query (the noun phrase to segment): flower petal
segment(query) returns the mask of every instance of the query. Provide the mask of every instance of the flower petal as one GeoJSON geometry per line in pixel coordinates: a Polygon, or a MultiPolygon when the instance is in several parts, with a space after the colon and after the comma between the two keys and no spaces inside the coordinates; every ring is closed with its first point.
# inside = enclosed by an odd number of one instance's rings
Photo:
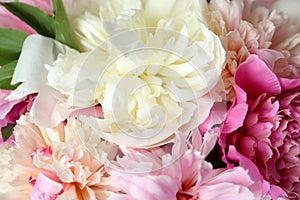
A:
{"type": "Polygon", "coordinates": [[[274,73],[268,68],[266,64],[255,55],[251,55],[246,61],[239,66],[236,72],[235,77],[235,83],[245,91],[250,99],[254,98],[264,93],[277,94],[281,93],[281,89],[279,81],[274,73]]]}

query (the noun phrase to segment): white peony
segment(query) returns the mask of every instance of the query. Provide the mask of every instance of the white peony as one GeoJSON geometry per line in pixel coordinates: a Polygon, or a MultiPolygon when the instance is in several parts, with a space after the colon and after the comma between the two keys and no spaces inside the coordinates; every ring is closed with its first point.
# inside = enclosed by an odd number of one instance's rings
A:
{"type": "Polygon", "coordinates": [[[205,0],[197,1],[199,0],[173,0],[165,1],[163,5],[159,0],[154,0],[150,1],[144,0],[102,0],[104,1],[91,0],[83,1],[75,4],[74,1],[70,1],[66,0],[66,6],[74,31],[83,51],[91,51],[103,42],[107,40],[107,34],[103,25],[103,23],[108,21],[111,22],[119,20],[123,20],[127,21],[128,14],[138,12],[140,13],[139,17],[135,19],[139,22],[135,24],[135,28],[156,27],[161,20],[168,19],[181,15],[185,15],[191,13],[196,14],[199,19],[203,18],[201,10],[204,6],[206,2],[205,0]]]}
{"type": "Polygon", "coordinates": [[[188,132],[205,120],[212,105],[216,100],[211,91],[215,84],[219,80],[225,58],[225,52],[218,37],[201,22],[201,7],[198,1],[171,1],[166,4],[162,5],[155,1],[136,1],[126,4],[126,2],[104,1],[99,10],[103,11],[100,16],[93,15],[87,11],[77,18],[80,22],[75,29],[84,48],[91,52],[81,53],[71,50],[67,50],[66,54],[59,56],[52,66],[48,66],[48,85],[66,95],[68,99],[65,103],[76,108],[82,108],[101,104],[104,114],[104,119],[92,118],[82,118],[106,139],[115,143],[137,147],[154,145],[170,140],[176,131],[188,132]],[[89,43],[89,47],[84,45],[89,43]],[[153,14],[155,10],[157,14],[153,14]]]}

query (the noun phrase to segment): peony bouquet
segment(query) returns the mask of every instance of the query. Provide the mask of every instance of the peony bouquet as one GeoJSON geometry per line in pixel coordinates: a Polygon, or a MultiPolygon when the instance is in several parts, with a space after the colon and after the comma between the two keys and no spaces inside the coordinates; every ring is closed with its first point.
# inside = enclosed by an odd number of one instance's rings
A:
{"type": "Polygon", "coordinates": [[[300,27],[295,19],[280,11],[280,3],[287,4],[293,1],[259,0],[88,0],[83,1],[69,0],[32,0],[2,1],[0,8],[0,121],[1,132],[0,151],[0,199],[7,200],[23,199],[42,200],[94,200],[98,199],[121,200],[236,200],[265,200],[300,199],[300,27]]]}

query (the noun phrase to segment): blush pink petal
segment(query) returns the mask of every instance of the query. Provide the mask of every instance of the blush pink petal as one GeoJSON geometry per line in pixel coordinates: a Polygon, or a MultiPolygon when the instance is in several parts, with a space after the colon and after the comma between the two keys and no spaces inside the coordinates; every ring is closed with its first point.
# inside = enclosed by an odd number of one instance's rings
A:
{"type": "Polygon", "coordinates": [[[130,195],[136,199],[152,200],[165,199],[172,200],[176,200],[176,194],[178,190],[177,186],[169,176],[162,175],[158,176],[154,176],[138,177],[134,177],[132,180],[130,188],[130,195]]]}
{"type": "Polygon", "coordinates": [[[240,87],[247,93],[249,99],[250,98],[256,97],[259,95],[263,93],[269,93],[278,94],[282,91],[281,90],[280,84],[275,74],[268,68],[266,64],[255,55],[251,55],[245,62],[240,65],[236,72],[235,77],[235,83],[240,87]]]}
{"type": "Polygon", "coordinates": [[[200,196],[201,196],[201,199],[206,200],[213,200],[220,199],[220,196],[222,200],[242,199],[245,200],[252,200],[254,199],[254,195],[253,194],[247,187],[243,187],[229,183],[224,182],[219,184],[218,184],[207,187],[202,189],[200,196]]]}
{"type": "Polygon", "coordinates": [[[271,49],[259,49],[252,52],[259,56],[260,59],[264,61],[271,70],[273,70],[276,61],[282,58],[284,58],[284,55],[278,51],[271,49]]]}
{"type": "Polygon", "coordinates": [[[8,101],[4,99],[6,98],[6,97],[10,95],[12,91],[10,90],[4,90],[0,89],[0,105],[1,105],[6,102],[8,101]]]}
{"type": "Polygon", "coordinates": [[[73,117],[78,117],[84,115],[82,116],[94,117],[103,119],[104,117],[102,107],[98,106],[94,106],[86,108],[85,108],[74,111],[69,115],[73,117]]]}
{"type": "Polygon", "coordinates": [[[63,187],[62,184],[55,181],[43,174],[43,172],[40,172],[37,178],[33,188],[31,192],[31,199],[34,200],[39,200],[43,199],[54,200],[58,197],[58,194],[62,191],[63,187]]]}

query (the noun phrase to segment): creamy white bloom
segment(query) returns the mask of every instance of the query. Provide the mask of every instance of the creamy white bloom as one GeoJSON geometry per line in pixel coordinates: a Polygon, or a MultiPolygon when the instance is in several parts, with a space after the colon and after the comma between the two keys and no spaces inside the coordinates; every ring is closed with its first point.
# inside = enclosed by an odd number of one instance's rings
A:
{"type": "Polygon", "coordinates": [[[83,1],[78,4],[67,0],[66,3],[66,7],[76,36],[81,45],[81,49],[85,51],[89,51],[95,48],[105,41],[107,40],[107,34],[103,25],[103,22],[113,22],[117,20],[128,20],[128,14],[130,15],[136,11],[140,13],[139,19],[133,19],[138,23],[135,23],[135,28],[153,27],[157,27],[160,21],[173,18],[179,15],[187,15],[190,13],[196,14],[198,19],[203,19],[202,12],[202,8],[207,1],[201,0],[202,1],[194,0],[170,0],[161,4],[160,0],[154,0],[150,1],[144,0],[102,0],[104,1],[91,0],[83,1]]]}
{"type": "Polygon", "coordinates": [[[171,1],[163,5],[150,1],[134,1],[129,4],[124,1],[119,2],[111,1],[105,1],[99,8],[101,16],[93,15],[87,11],[76,19],[79,24],[75,29],[81,43],[89,53],[81,53],[74,51],[67,51],[65,55],[60,55],[53,65],[48,67],[48,84],[68,97],[67,105],[81,108],[101,104],[104,114],[104,119],[88,118],[83,119],[88,123],[106,139],[115,143],[139,147],[153,145],[169,140],[178,129],[182,132],[188,132],[205,120],[212,105],[216,100],[211,90],[219,79],[225,57],[225,52],[218,37],[201,22],[201,7],[198,1],[171,1]],[[83,44],[90,44],[89,48],[83,44]],[[152,15],[155,9],[157,14],[152,15]]]}

